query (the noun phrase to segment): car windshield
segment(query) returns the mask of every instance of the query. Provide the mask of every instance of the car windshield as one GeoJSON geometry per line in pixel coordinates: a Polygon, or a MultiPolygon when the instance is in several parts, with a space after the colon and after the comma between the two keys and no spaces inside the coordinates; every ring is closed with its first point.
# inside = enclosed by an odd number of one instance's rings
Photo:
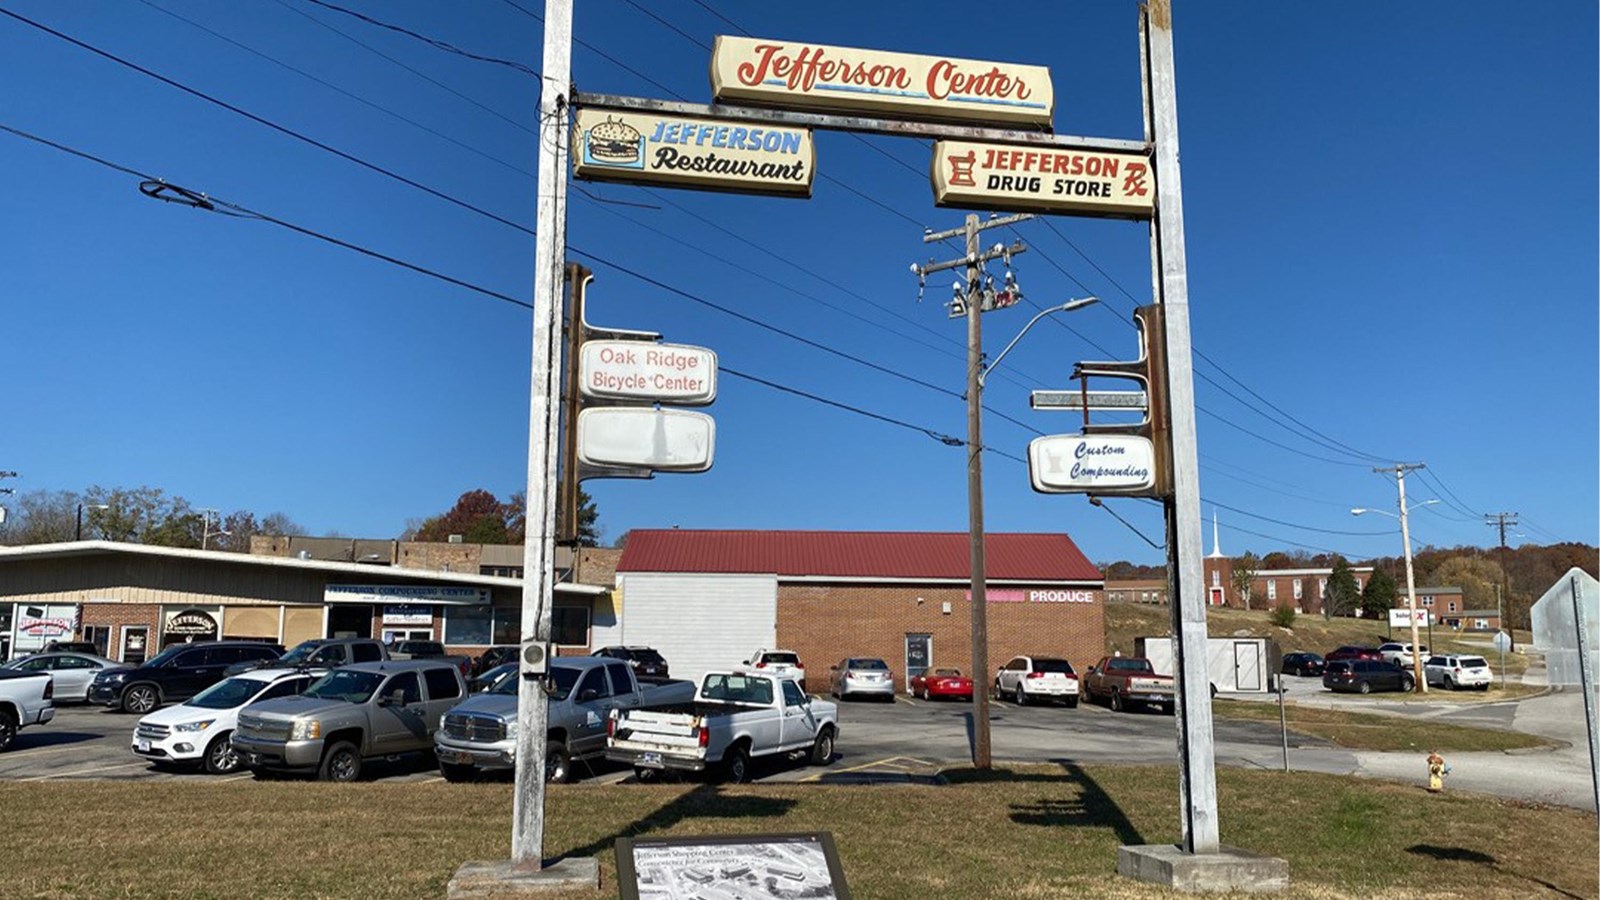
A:
{"type": "Polygon", "coordinates": [[[307,641],[299,644],[282,656],[279,661],[283,663],[292,664],[306,661],[314,652],[322,646],[322,642],[307,641]]]}
{"type": "Polygon", "coordinates": [[[208,709],[233,709],[245,703],[266,687],[266,682],[256,679],[236,678],[226,679],[202,691],[182,705],[208,709]]]}
{"type": "MultiPolygon", "coordinates": [[[[568,667],[552,666],[546,679],[546,692],[552,700],[563,701],[571,692],[581,674],[581,670],[568,667]]],[[[521,677],[505,677],[489,693],[500,695],[516,695],[523,680],[521,677]]]]}
{"type": "Polygon", "coordinates": [[[1487,667],[1488,665],[1485,659],[1481,657],[1464,657],[1459,660],[1460,666],[1468,668],[1481,667],[1487,667]]]}
{"type": "Polygon", "coordinates": [[[1153,667],[1147,659],[1114,659],[1108,665],[1109,669],[1117,671],[1146,672],[1153,672],[1153,667]]]}
{"type": "Polygon", "coordinates": [[[887,666],[882,660],[876,659],[855,659],[850,662],[849,668],[860,670],[887,670],[887,666]]]}
{"type": "Polygon", "coordinates": [[[769,652],[762,655],[761,661],[768,664],[777,664],[798,665],[799,661],[798,657],[795,653],[779,652],[769,652]]]}
{"type": "Polygon", "coordinates": [[[383,680],[381,673],[339,670],[322,677],[316,681],[305,690],[303,695],[310,698],[338,700],[354,703],[365,703],[377,689],[383,680]]]}
{"type": "Polygon", "coordinates": [[[1048,673],[1074,674],[1074,671],[1066,659],[1054,659],[1040,658],[1033,661],[1033,672],[1048,673]]]}
{"type": "Polygon", "coordinates": [[[632,659],[642,662],[659,663],[665,662],[663,657],[658,651],[651,649],[644,649],[630,651],[632,659]]]}

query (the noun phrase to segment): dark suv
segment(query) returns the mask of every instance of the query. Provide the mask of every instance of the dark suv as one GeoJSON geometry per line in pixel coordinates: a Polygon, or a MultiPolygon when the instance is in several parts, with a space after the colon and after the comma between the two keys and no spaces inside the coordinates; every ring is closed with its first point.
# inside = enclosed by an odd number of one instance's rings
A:
{"type": "Polygon", "coordinates": [[[1327,663],[1323,676],[1323,686],[1334,691],[1354,691],[1364,694],[1381,690],[1410,691],[1414,688],[1414,676],[1391,662],[1381,660],[1337,660],[1327,663]]]}
{"type": "Polygon", "coordinates": [[[163,703],[184,701],[223,679],[225,670],[233,664],[253,660],[274,660],[284,652],[281,645],[249,641],[213,641],[170,645],[156,656],[136,667],[126,666],[102,670],[91,684],[87,698],[89,702],[140,714],[148,713],[163,703]]]}
{"type": "Polygon", "coordinates": [[[250,659],[235,663],[227,668],[225,674],[231,676],[250,670],[269,666],[291,668],[298,667],[333,668],[352,663],[383,661],[389,658],[383,643],[373,639],[327,638],[305,640],[279,658],[270,660],[250,659]]]}
{"type": "Polygon", "coordinates": [[[669,667],[663,656],[653,648],[645,646],[613,646],[600,649],[592,655],[611,658],[627,661],[632,668],[636,679],[641,681],[666,680],[669,676],[669,667]]]}

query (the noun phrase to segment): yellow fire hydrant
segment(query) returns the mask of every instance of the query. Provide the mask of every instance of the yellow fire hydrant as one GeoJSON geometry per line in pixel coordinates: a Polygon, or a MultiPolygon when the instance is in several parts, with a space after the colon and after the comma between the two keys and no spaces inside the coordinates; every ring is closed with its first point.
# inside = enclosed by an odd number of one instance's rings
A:
{"type": "Polygon", "coordinates": [[[1449,767],[1442,756],[1434,749],[1427,758],[1427,764],[1429,780],[1428,791],[1436,793],[1442,792],[1445,777],[1449,772],[1449,767]]]}

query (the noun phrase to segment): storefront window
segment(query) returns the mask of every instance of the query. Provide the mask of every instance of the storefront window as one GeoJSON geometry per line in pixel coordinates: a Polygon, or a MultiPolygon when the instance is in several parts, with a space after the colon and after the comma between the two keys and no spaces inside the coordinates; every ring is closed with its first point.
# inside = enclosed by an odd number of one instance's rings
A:
{"type": "Polygon", "coordinates": [[[487,607],[448,607],[445,611],[445,622],[444,643],[452,645],[487,645],[491,643],[492,627],[492,610],[487,607]]]}
{"type": "Polygon", "coordinates": [[[493,635],[493,643],[497,645],[509,645],[521,643],[521,610],[517,608],[498,608],[494,610],[493,635]]]}
{"type": "Polygon", "coordinates": [[[556,606],[552,611],[552,639],[558,646],[584,646],[588,645],[589,611],[588,607],[570,606],[556,606]]]}

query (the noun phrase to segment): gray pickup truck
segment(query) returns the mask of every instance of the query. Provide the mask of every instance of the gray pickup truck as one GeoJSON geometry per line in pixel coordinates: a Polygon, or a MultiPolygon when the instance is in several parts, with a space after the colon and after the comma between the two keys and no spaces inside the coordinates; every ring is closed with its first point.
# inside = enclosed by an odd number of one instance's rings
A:
{"type": "MultiPolygon", "coordinates": [[[[683,680],[640,685],[626,661],[598,657],[563,657],[552,660],[545,682],[549,716],[546,752],[546,779],[555,783],[571,780],[573,763],[605,755],[608,721],[611,711],[641,709],[685,703],[694,699],[695,685],[683,680]]],[[[469,780],[481,771],[512,769],[515,765],[518,693],[525,679],[514,675],[489,692],[477,695],[449,711],[435,737],[435,750],[444,778],[453,781],[469,780]]]]}
{"type": "Polygon", "coordinates": [[[443,714],[467,693],[459,668],[447,661],[421,660],[353,664],[334,670],[310,685],[301,695],[258,703],[241,712],[231,743],[242,762],[261,778],[272,772],[315,772],[320,780],[346,782],[358,778],[364,760],[429,749],[443,714]]]}

